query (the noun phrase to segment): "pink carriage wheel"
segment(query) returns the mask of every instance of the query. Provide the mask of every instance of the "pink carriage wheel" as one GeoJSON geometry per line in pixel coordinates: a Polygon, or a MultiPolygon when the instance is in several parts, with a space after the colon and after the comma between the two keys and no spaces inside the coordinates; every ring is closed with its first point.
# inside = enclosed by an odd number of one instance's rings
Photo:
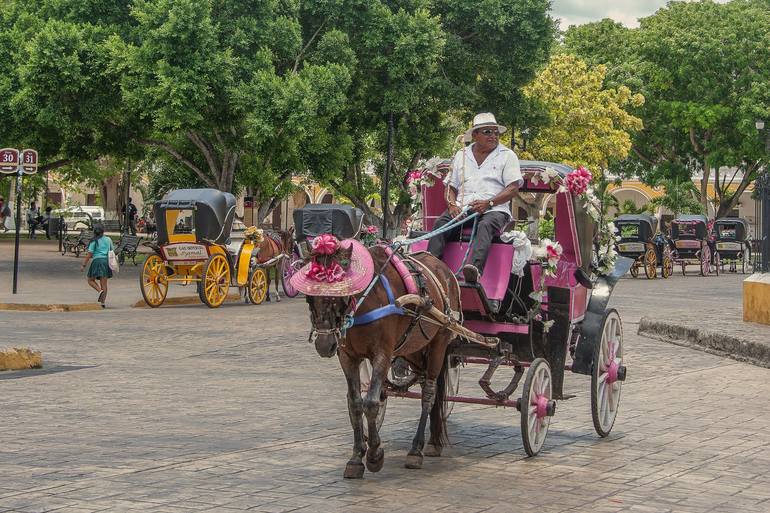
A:
{"type": "Polygon", "coordinates": [[[297,254],[292,251],[290,258],[282,260],[281,268],[282,276],[282,286],[286,296],[292,298],[298,295],[299,291],[292,286],[290,282],[290,279],[298,270],[301,260],[297,254]]]}
{"type": "Polygon", "coordinates": [[[711,261],[711,256],[709,247],[705,244],[700,251],[700,275],[704,276],[708,275],[710,271],[711,261]]]}
{"type": "Polygon", "coordinates": [[[555,410],[555,403],[552,399],[552,381],[550,368],[545,358],[537,358],[530,365],[523,387],[523,393],[518,405],[521,415],[521,428],[523,444],[526,452],[530,457],[536,455],[540,450],[545,442],[551,419],[555,410]]]}
{"type": "Polygon", "coordinates": [[[617,414],[620,399],[622,383],[626,376],[626,370],[623,364],[623,336],[621,319],[616,310],[610,309],[605,312],[599,343],[594,351],[594,361],[591,380],[591,404],[593,424],[597,433],[602,437],[608,436],[614,424],[617,414]]]}

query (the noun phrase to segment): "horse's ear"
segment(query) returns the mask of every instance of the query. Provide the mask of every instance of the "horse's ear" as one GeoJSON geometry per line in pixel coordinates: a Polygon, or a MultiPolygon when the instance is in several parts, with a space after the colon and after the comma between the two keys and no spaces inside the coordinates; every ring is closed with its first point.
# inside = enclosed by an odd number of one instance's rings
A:
{"type": "Polygon", "coordinates": [[[342,248],[338,250],[338,254],[340,258],[349,260],[352,256],[353,248],[352,244],[346,248],[342,248]]]}

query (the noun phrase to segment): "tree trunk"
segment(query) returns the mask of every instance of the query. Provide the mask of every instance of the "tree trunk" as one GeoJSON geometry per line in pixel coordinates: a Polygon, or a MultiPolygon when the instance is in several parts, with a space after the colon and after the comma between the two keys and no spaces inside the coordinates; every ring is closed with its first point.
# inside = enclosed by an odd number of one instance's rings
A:
{"type": "Polygon", "coordinates": [[[381,201],[383,216],[382,232],[384,238],[389,238],[390,228],[388,223],[389,219],[389,181],[392,170],[394,155],[393,141],[394,131],[394,117],[392,112],[388,114],[387,123],[387,138],[386,161],[381,197],[381,201]]]}

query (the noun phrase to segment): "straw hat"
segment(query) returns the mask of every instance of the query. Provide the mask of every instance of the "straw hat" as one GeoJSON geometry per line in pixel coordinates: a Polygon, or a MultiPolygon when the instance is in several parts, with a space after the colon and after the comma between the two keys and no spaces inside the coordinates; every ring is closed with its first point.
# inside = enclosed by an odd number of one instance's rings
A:
{"type": "Polygon", "coordinates": [[[472,127],[463,134],[463,142],[467,143],[472,141],[472,134],[474,130],[485,127],[496,127],[501,135],[507,131],[506,127],[497,123],[494,114],[486,112],[488,113],[479,113],[474,118],[472,127]]]}
{"type": "Polygon", "coordinates": [[[295,289],[309,296],[344,297],[352,296],[364,290],[372,280],[374,273],[374,264],[371,255],[365,246],[355,239],[347,239],[340,242],[340,248],[345,249],[353,247],[350,266],[341,280],[329,283],[315,280],[308,277],[308,272],[312,266],[312,262],[305,265],[291,277],[290,282],[295,289]]]}

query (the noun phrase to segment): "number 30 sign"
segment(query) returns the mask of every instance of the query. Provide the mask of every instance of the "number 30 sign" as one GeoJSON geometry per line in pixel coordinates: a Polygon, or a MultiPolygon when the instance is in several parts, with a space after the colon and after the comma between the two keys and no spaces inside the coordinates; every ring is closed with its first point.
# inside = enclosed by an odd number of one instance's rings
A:
{"type": "Polygon", "coordinates": [[[20,152],[17,149],[11,148],[0,149],[0,172],[8,174],[17,172],[19,164],[21,165],[24,173],[29,174],[33,174],[37,171],[38,165],[38,154],[36,150],[32,149],[25,149],[20,152]]]}

